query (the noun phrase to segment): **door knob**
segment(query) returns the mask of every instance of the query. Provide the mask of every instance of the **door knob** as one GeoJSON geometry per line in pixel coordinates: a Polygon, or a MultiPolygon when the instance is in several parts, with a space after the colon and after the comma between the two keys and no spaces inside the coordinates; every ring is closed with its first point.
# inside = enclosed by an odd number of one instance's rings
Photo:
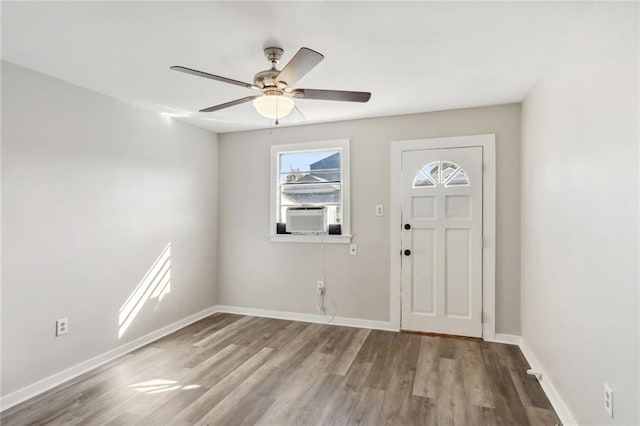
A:
{"type": "Polygon", "coordinates": [[[407,224],[404,225],[404,229],[409,230],[411,229],[411,225],[407,223],[407,224]]]}
{"type": "Polygon", "coordinates": [[[404,254],[405,256],[409,256],[411,253],[412,252],[408,249],[406,249],[405,251],[404,249],[404,254]]]}

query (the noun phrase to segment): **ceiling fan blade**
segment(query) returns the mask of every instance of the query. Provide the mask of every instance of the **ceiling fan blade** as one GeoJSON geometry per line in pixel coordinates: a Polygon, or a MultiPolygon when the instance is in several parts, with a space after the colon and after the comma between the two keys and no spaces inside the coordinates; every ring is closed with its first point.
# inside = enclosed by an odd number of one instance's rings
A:
{"type": "Polygon", "coordinates": [[[180,66],[171,66],[170,69],[181,72],[197,76],[214,80],[247,88],[260,90],[259,88],[252,84],[215,75],[201,71],[180,66]]]}
{"type": "Polygon", "coordinates": [[[322,100],[353,102],[358,102],[363,103],[368,102],[371,96],[370,92],[343,91],[335,90],[304,89],[303,89],[296,88],[289,93],[296,98],[322,100]]]}
{"type": "Polygon", "coordinates": [[[254,95],[256,96],[251,96],[243,98],[237,99],[236,100],[213,106],[201,110],[198,112],[211,112],[230,107],[245,103],[253,100],[263,95],[254,95]]]}
{"type": "Polygon", "coordinates": [[[300,49],[278,75],[277,80],[284,82],[289,86],[294,84],[324,59],[323,55],[310,49],[304,47],[300,49]]]}

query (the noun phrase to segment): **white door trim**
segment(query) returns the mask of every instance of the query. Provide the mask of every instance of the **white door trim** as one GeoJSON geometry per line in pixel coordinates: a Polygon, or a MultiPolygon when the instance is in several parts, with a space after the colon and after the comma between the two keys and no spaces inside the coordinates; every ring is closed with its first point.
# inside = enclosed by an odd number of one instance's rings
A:
{"type": "Polygon", "coordinates": [[[483,311],[482,329],[483,340],[495,340],[495,275],[496,227],[495,223],[496,205],[496,171],[495,134],[433,138],[415,140],[395,141],[391,142],[391,169],[390,228],[390,323],[400,329],[401,323],[401,203],[402,153],[408,151],[431,149],[456,148],[479,146],[483,148],[483,295],[482,307],[483,311]]]}

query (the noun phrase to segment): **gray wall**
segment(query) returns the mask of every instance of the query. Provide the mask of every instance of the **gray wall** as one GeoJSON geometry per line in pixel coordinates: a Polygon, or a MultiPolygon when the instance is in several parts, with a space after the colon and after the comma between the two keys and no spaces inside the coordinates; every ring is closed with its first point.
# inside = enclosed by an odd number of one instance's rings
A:
{"type": "Polygon", "coordinates": [[[215,304],[217,209],[217,136],[213,134],[116,100],[10,64],[2,62],[2,346],[2,396],[215,304]],[[168,243],[171,243],[171,292],[161,300],[149,299],[122,338],[118,338],[118,315],[121,307],[168,243]],[[69,317],[69,335],[54,337],[55,319],[69,317]]]}
{"type": "MultiPolygon", "coordinates": [[[[520,199],[520,105],[507,105],[312,125],[292,128],[220,134],[220,178],[219,303],[245,307],[315,314],[317,301],[315,282],[321,278],[321,248],[319,244],[273,243],[269,241],[269,195],[270,146],[276,144],[347,138],[351,138],[351,185],[352,233],[359,250],[357,257],[349,256],[347,244],[328,244],[324,246],[327,292],[336,303],[338,316],[383,321],[389,321],[389,217],[375,217],[375,204],[383,204],[389,212],[390,186],[390,142],[396,140],[491,133],[497,134],[497,271],[497,332],[520,334],[519,287],[520,263],[519,207],[520,199]]],[[[329,300],[327,306],[332,313],[334,307],[329,300]]]]}
{"type": "Polygon", "coordinates": [[[522,336],[539,360],[580,424],[639,424],[638,401],[639,336],[638,321],[638,28],[638,4],[596,4],[589,17],[577,29],[548,74],[527,97],[523,105],[522,190],[522,336]],[[607,382],[614,391],[614,420],[609,419],[603,407],[603,382],[607,382]]]}

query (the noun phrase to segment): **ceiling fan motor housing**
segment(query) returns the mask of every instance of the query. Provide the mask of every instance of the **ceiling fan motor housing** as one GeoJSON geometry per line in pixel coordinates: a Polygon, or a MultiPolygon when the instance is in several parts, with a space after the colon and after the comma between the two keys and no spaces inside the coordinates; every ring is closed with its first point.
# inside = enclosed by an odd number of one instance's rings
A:
{"type": "Polygon", "coordinates": [[[276,47],[269,47],[264,49],[264,53],[266,57],[271,63],[271,69],[258,72],[254,77],[254,83],[262,89],[281,89],[285,87],[284,85],[280,85],[277,78],[281,71],[276,68],[277,63],[280,61],[284,52],[282,48],[276,47]]]}
{"type": "Polygon", "coordinates": [[[268,88],[274,88],[274,89],[278,88],[278,83],[276,79],[279,74],[280,74],[280,70],[273,68],[273,69],[261,71],[257,73],[254,77],[254,81],[255,85],[263,89],[268,88]]]}

